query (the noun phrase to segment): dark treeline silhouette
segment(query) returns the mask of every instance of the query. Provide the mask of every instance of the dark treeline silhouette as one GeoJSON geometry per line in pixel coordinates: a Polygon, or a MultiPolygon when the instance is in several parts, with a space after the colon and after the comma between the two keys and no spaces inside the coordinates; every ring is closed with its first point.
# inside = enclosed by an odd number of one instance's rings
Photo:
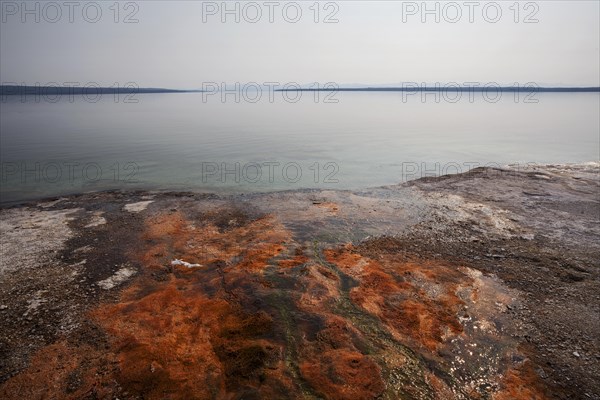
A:
{"type": "MultiPolygon", "coordinates": [[[[298,87],[275,89],[275,91],[332,91],[365,92],[487,92],[522,92],[526,93],[543,92],[600,92],[600,87],[541,87],[533,85],[526,85],[522,86],[434,86],[430,87],[422,86],[390,87],[339,87],[331,86],[316,88],[308,88],[298,87]]],[[[60,86],[37,86],[15,85],[0,85],[0,95],[5,96],[15,95],[28,96],[84,95],[89,96],[107,94],[140,94],[163,93],[187,93],[202,92],[202,90],[194,89],[185,90],[162,88],[140,88],[133,85],[120,87],[106,87],[90,86],[82,87],[60,86]]]]}
{"type": "Polygon", "coordinates": [[[506,87],[498,86],[464,86],[466,87],[456,86],[422,87],[423,86],[391,87],[342,88],[331,87],[313,88],[291,88],[277,89],[274,91],[336,91],[377,92],[412,92],[414,91],[421,92],[427,91],[436,92],[496,92],[500,91],[505,92],[522,92],[526,93],[539,92],[600,92],[600,87],[538,87],[534,85],[518,87],[510,86],[506,87]]]}
{"type": "Polygon", "coordinates": [[[13,95],[49,96],[62,95],[91,95],[114,94],[128,94],[161,93],[182,93],[197,92],[197,90],[185,90],[158,88],[140,88],[133,85],[125,85],[122,87],[108,87],[88,86],[82,87],[60,86],[37,86],[15,85],[0,85],[0,95],[4,96],[13,95]]]}

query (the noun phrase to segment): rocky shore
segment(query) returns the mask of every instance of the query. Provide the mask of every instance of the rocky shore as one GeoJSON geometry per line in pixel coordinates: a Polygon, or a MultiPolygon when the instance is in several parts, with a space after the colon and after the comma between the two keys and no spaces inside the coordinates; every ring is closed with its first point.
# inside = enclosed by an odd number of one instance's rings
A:
{"type": "Polygon", "coordinates": [[[73,399],[232,399],[285,398],[368,399],[600,399],[600,164],[540,166],[524,170],[476,169],[464,174],[422,179],[405,184],[358,191],[296,191],[228,196],[195,193],[121,192],[90,193],[0,208],[0,399],[68,398],[73,399]]]}

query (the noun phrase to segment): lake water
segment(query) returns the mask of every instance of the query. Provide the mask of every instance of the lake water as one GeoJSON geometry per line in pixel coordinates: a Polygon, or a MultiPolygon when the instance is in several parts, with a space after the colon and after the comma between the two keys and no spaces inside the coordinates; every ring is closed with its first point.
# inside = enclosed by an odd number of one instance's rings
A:
{"type": "Polygon", "coordinates": [[[275,93],[272,101],[265,93],[258,102],[250,102],[253,96],[241,96],[238,103],[231,94],[223,102],[219,96],[204,96],[200,93],[176,94],[137,94],[137,103],[126,103],[107,94],[94,103],[79,96],[52,101],[29,98],[24,103],[19,96],[7,96],[0,105],[1,202],[8,202],[112,188],[185,190],[223,192],[249,192],[307,188],[354,189],[393,184],[427,175],[463,172],[474,166],[537,163],[561,163],[599,161],[600,95],[596,93],[542,93],[535,96],[537,103],[529,103],[506,92],[496,103],[486,100],[481,93],[463,93],[459,101],[428,94],[424,97],[394,92],[339,92],[333,98],[337,103],[325,102],[325,93],[302,92],[298,102],[286,101],[282,93],[275,93]]]}

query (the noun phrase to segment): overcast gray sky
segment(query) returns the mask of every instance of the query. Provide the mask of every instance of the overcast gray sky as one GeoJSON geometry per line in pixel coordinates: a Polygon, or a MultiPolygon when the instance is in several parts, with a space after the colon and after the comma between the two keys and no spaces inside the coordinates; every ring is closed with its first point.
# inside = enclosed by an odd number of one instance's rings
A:
{"type": "Polygon", "coordinates": [[[37,83],[92,82],[107,85],[132,81],[143,87],[198,88],[205,82],[323,82],[377,84],[390,84],[402,82],[496,82],[503,84],[534,82],[546,85],[600,86],[600,29],[600,6],[598,1],[552,1],[520,2],[515,6],[513,1],[484,2],[427,2],[429,14],[423,14],[422,2],[386,1],[353,1],[321,2],[316,8],[312,1],[264,3],[228,2],[229,9],[239,8],[239,24],[234,13],[222,15],[222,2],[162,1],[112,2],[75,2],[69,7],[61,1],[48,5],[44,2],[29,2],[25,11],[22,2],[3,1],[0,37],[1,82],[37,83]],[[302,16],[296,17],[297,8],[302,9],[302,16]],[[434,19],[437,6],[439,22],[434,19]],[[97,17],[98,7],[103,15],[97,17]]]}

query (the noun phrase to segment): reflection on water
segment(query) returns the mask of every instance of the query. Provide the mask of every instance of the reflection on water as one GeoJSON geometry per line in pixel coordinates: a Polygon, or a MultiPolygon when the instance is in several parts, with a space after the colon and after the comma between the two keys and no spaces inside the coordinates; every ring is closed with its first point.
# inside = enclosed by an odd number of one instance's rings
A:
{"type": "Polygon", "coordinates": [[[108,188],[132,188],[242,192],[265,191],[314,187],[335,189],[360,188],[396,183],[421,176],[467,171],[470,167],[488,164],[580,162],[598,160],[600,95],[596,93],[537,93],[537,103],[527,103],[506,93],[495,104],[476,94],[471,102],[466,92],[457,103],[430,93],[424,98],[397,93],[342,92],[335,95],[336,103],[325,102],[323,93],[316,102],[313,93],[305,92],[297,103],[286,102],[277,92],[272,101],[266,95],[254,103],[228,96],[223,103],[219,96],[206,97],[199,93],[137,95],[138,103],[124,103],[107,96],[95,103],[87,102],[77,95],[72,103],[67,97],[55,103],[32,100],[22,103],[18,96],[3,98],[0,121],[2,198],[4,202],[108,188]]]}

